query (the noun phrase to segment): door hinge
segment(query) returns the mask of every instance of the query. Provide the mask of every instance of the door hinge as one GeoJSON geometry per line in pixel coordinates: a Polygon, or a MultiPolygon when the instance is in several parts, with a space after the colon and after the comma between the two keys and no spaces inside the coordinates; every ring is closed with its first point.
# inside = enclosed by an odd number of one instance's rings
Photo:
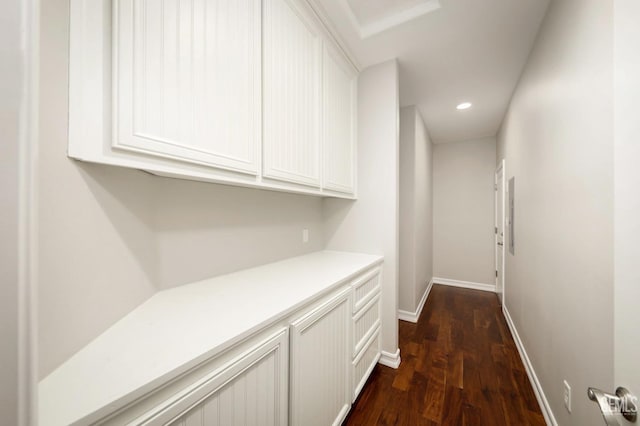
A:
{"type": "Polygon", "coordinates": [[[494,227],[494,233],[497,234],[498,232],[498,228],[496,227],[494,227]]]}
{"type": "Polygon", "coordinates": [[[494,189],[496,192],[498,188],[497,184],[494,184],[494,189]]]}
{"type": "Polygon", "coordinates": [[[496,279],[498,276],[498,272],[496,269],[495,274],[496,272],[496,279]]]}

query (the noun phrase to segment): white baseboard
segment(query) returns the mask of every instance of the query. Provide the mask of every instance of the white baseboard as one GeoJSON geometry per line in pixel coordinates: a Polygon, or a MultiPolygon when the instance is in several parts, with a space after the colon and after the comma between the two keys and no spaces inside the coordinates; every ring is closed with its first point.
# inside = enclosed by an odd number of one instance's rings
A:
{"type": "Polygon", "coordinates": [[[547,425],[556,426],[558,425],[547,399],[543,389],[538,379],[521,340],[506,306],[503,306],[503,313],[516,345],[537,399],[542,411],[545,421],[547,425]]]}
{"type": "Polygon", "coordinates": [[[396,369],[398,368],[401,362],[400,353],[400,349],[398,348],[395,353],[390,353],[385,351],[381,351],[381,354],[378,363],[382,364],[382,365],[396,369]]]}
{"type": "Polygon", "coordinates": [[[489,284],[479,283],[464,281],[442,278],[434,277],[432,281],[434,284],[438,284],[455,287],[470,289],[485,291],[490,292],[495,292],[496,288],[495,284],[489,284]]]}
{"type": "Polygon", "coordinates": [[[410,322],[417,323],[425,304],[429,294],[433,285],[433,279],[431,279],[428,284],[427,287],[415,312],[413,312],[402,310],[398,310],[398,319],[401,320],[410,322]]]}

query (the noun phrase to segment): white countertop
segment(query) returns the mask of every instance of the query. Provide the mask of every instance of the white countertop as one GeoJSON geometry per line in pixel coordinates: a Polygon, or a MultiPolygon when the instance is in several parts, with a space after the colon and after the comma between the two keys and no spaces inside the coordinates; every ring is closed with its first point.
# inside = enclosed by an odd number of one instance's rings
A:
{"type": "Polygon", "coordinates": [[[193,283],[159,292],[115,324],[45,378],[39,384],[39,425],[68,425],[91,416],[101,416],[127,404],[161,384],[220,352],[257,331],[280,319],[370,267],[383,261],[381,256],[329,251],[322,251],[193,283]]]}

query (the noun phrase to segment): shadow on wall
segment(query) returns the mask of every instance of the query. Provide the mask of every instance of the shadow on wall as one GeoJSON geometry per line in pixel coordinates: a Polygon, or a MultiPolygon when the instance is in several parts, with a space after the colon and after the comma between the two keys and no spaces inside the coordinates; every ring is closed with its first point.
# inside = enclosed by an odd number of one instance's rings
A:
{"type": "MultiPolygon", "coordinates": [[[[324,199],[323,211],[325,247],[330,249],[336,235],[346,231],[343,228],[347,217],[355,204],[354,200],[332,198],[324,199]]],[[[349,231],[359,235],[363,232],[361,222],[354,221],[349,231]]],[[[357,243],[357,239],[353,238],[352,243],[357,243]]],[[[357,249],[350,249],[356,252],[357,249]]],[[[362,250],[366,253],[366,248],[362,250]]]]}
{"type": "MultiPolygon", "coordinates": [[[[322,249],[322,199],[315,197],[159,177],[144,172],[80,162],[74,162],[78,167],[82,178],[110,224],[149,279],[158,289],[171,287],[322,249]],[[309,229],[309,242],[303,243],[302,229],[309,229]]],[[[86,238],[97,241],[93,248],[97,257],[102,256],[104,250],[100,246],[100,230],[86,238]]]]}
{"type": "MultiPolygon", "coordinates": [[[[141,171],[123,169],[71,160],[77,165],[82,178],[100,206],[103,213],[128,249],[131,256],[136,259],[140,267],[145,273],[150,282],[155,283],[157,279],[156,267],[157,255],[153,232],[153,216],[152,181],[153,177],[141,171]]],[[[94,246],[96,256],[103,254],[102,247],[94,246]]],[[[98,239],[99,235],[90,237],[98,239]]]]}

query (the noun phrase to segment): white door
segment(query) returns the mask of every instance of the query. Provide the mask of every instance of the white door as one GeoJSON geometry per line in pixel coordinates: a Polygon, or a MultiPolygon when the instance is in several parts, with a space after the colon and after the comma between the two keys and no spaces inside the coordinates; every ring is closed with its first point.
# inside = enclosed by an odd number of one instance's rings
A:
{"type": "MultiPolygon", "coordinates": [[[[635,0],[617,0],[614,4],[615,69],[614,120],[615,131],[614,144],[614,321],[612,329],[614,336],[614,382],[616,387],[626,389],[631,393],[627,401],[608,400],[614,407],[618,404],[628,411],[633,411],[633,404],[637,406],[640,393],[640,298],[640,225],[640,169],[637,164],[640,154],[640,122],[637,118],[637,100],[640,96],[640,58],[637,53],[640,48],[640,28],[637,24],[640,19],[640,3],[635,0]]],[[[602,424],[637,425],[640,419],[632,423],[615,410],[608,412],[605,406],[602,413],[606,416],[602,424]]],[[[598,399],[606,405],[607,401],[606,395],[594,394],[598,399]]],[[[614,389],[605,389],[610,393],[614,393],[614,389]]]]}
{"type": "Polygon", "coordinates": [[[505,207],[505,187],[504,160],[502,160],[495,173],[495,252],[496,274],[496,291],[501,303],[504,303],[504,255],[505,207]]]}
{"type": "Polygon", "coordinates": [[[628,388],[637,398],[640,394],[640,309],[637,305],[640,301],[640,245],[640,169],[637,162],[640,157],[640,122],[637,117],[637,100],[640,96],[640,60],[638,53],[640,46],[640,28],[637,24],[640,20],[640,3],[635,0],[618,0],[614,2],[615,12],[615,106],[614,203],[614,282],[615,367],[614,371],[615,385],[628,388]]]}

